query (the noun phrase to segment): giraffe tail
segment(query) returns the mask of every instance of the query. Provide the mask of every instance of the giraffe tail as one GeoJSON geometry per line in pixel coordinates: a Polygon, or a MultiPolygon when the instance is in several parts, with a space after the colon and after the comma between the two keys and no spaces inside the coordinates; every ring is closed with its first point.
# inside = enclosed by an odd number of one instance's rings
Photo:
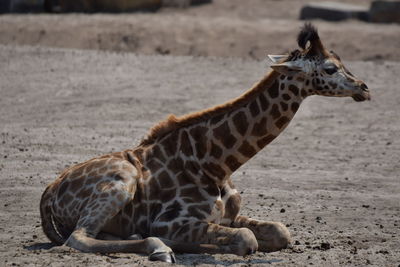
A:
{"type": "Polygon", "coordinates": [[[66,237],[63,236],[58,230],[56,226],[56,222],[54,220],[51,207],[52,205],[52,195],[50,191],[49,193],[51,187],[49,186],[48,186],[42,195],[40,203],[40,212],[42,223],[42,228],[45,234],[48,238],[49,240],[58,245],[61,245],[65,243],[66,237]]]}

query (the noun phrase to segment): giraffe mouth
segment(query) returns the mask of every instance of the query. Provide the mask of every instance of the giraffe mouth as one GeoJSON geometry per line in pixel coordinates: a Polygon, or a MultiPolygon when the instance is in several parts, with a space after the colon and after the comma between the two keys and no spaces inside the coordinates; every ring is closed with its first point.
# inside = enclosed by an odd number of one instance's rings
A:
{"type": "Polygon", "coordinates": [[[352,96],[353,99],[357,102],[362,102],[367,100],[370,101],[371,99],[370,93],[369,90],[364,89],[363,88],[361,93],[357,93],[352,96]]]}
{"type": "MultiPolygon", "coordinates": [[[[367,98],[360,94],[355,94],[357,95],[353,95],[352,98],[357,102],[362,102],[366,100],[367,100],[367,98]]],[[[369,98],[368,100],[370,100],[369,98]]]]}

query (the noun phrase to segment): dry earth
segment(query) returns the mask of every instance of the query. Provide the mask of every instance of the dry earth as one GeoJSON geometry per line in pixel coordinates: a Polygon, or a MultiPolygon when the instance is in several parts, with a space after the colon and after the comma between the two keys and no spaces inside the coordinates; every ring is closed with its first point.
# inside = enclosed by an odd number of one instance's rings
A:
{"type": "MultiPolygon", "coordinates": [[[[144,256],[118,254],[107,256],[68,252],[62,253],[41,249],[49,246],[41,229],[38,207],[40,196],[46,184],[53,180],[64,167],[104,153],[121,150],[137,143],[151,125],[171,112],[182,114],[222,102],[240,93],[263,75],[267,68],[265,63],[232,59],[218,59],[160,56],[136,56],[131,54],[5,46],[0,48],[1,88],[0,112],[1,134],[1,158],[0,173],[1,186],[0,240],[0,257],[3,264],[71,266],[81,265],[136,264],[151,265],[144,256]]],[[[400,64],[393,62],[378,63],[353,61],[348,63],[349,67],[367,82],[373,93],[373,101],[365,103],[357,103],[349,99],[313,97],[305,101],[294,121],[280,137],[235,174],[234,179],[244,198],[243,213],[257,218],[282,221],[288,225],[296,242],[294,248],[270,254],[258,253],[245,259],[230,255],[178,255],[178,261],[183,264],[213,264],[231,265],[272,263],[283,266],[298,265],[357,265],[396,266],[400,257],[399,243],[400,207],[399,163],[398,116],[400,110],[398,89],[400,64]]]]}
{"type": "MultiPolygon", "coordinates": [[[[267,52],[276,53],[295,47],[295,33],[300,25],[293,10],[282,9],[285,1],[250,0],[243,8],[238,8],[239,0],[221,0],[212,5],[186,10],[163,10],[161,14],[111,15],[56,15],[0,16],[0,54],[0,234],[0,266],[100,266],[119,265],[161,266],[147,260],[146,256],[131,254],[84,254],[69,250],[60,251],[51,247],[41,230],[38,206],[41,194],[47,184],[56,178],[63,168],[98,155],[134,146],[146,134],[147,129],[170,113],[182,114],[218,104],[240,94],[258,80],[268,69],[268,64],[251,58],[261,59],[267,52]],[[125,49],[113,36],[132,36],[141,35],[138,50],[125,49]],[[169,53],[174,55],[136,55],[131,53],[85,50],[81,48],[139,52],[144,54],[169,53]],[[96,46],[96,36],[104,36],[105,47],[96,46]],[[37,40],[33,33],[45,29],[44,39],[37,40]],[[280,12],[272,12],[262,6],[266,1],[280,12]],[[258,47],[253,57],[249,52],[255,41],[258,47]],[[190,53],[182,43],[196,48],[190,53]],[[205,55],[218,57],[179,56],[175,55],[205,55]],[[50,48],[46,46],[67,47],[80,49],[50,48]],[[235,49],[225,46],[233,41],[235,49]],[[276,31],[267,26],[274,23],[276,31]],[[238,58],[221,58],[231,55],[238,58]],[[231,2],[233,7],[225,12],[231,2]]],[[[269,264],[276,266],[367,266],[398,266],[400,262],[400,145],[399,141],[400,85],[400,54],[398,50],[400,25],[375,25],[353,21],[339,24],[316,22],[327,41],[345,60],[351,71],[366,82],[372,91],[372,102],[357,103],[350,99],[311,97],[304,102],[292,123],[281,136],[235,173],[234,180],[243,197],[242,213],[260,219],[281,221],[289,227],[295,241],[292,248],[273,253],[260,253],[244,258],[231,255],[177,255],[179,264],[188,265],[263,266],[269,264]]],[[[295,8],[305,1],[292,1],[290,6],[295,8]]]]}

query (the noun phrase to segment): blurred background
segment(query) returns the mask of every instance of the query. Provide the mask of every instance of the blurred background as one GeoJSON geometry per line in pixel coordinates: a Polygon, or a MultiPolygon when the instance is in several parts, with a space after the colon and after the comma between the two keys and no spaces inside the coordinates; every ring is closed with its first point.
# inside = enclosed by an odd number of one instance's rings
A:
{"type": "Polygon", "coordinates": [[[315,2],[304,0],[126,0],[0,0],[0,44],[9,45],[35,45],[55,47],[131,52],[143,54],[163,54],[249,58],[260,60],[264,59],[268,53],[273,54],[286,52],[295,48],[295,36],[304,20],[312,20],[318,26],[326,46],[336,51],[346,60],[400,60],[400,1],[347,0],[315,2]]]}

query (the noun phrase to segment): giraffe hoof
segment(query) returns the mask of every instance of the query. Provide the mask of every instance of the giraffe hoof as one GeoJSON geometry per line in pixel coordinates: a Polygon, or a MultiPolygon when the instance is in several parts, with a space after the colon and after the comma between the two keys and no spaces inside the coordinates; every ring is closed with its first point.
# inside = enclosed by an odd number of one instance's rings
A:
{"type": "Polygon", "coordinates": [[[149,256],[149,260],[152,261],[159,261],[171,263],[176,263],[176,259],[174,253],[172,252],[155,252],[150,255],[149,256]]]}

